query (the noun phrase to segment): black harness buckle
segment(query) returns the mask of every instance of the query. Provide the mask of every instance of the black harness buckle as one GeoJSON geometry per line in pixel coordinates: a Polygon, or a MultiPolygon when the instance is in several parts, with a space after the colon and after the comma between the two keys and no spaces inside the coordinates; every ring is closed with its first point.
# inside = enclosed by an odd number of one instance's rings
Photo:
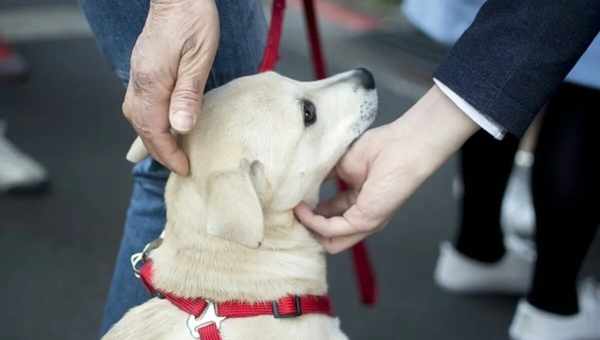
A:
{"type": "Polygon", "coordinates": [[[278,301],[273,301],[272,304],[272,310],[274,318],[280,319],[289,318],[293,318],[301,316],[303,314],[301,302],[301,297],[296,295],[294,297],[293,295],[294,301],[295,309],[294,313],[288,314],[282,314],[279,309],[279,305],[278,301]]]}

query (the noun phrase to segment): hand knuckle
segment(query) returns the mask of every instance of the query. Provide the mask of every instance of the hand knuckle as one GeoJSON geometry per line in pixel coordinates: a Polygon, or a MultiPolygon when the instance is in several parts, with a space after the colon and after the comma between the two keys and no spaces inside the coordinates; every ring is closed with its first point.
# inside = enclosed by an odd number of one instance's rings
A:
{"type": "Polygon", "coordinates": [[[122,112],[126,119],[130,120],[131,121],[133,116],[133,112],[132,107],[129,101],[127,99],[123,102],[122,107],[122,112]]]}
{"type": "Polygon", "coordinates": [[[134,94],[139,95],[143,95],[148,94],[154,85],[155,85],[156,79],[154,72],[142,69],[132,70],[131,77],[132,87],[134,94]]]}
{"type": "Polygon", "coordinates": [[[175,94],[174,95],[177,99],[183,101],[187,102],[198,103],[200,99],[200,94],[198,88],[195,88],[195,86],[191,86],[187,87],[179,88],[175,94]]]}
{"type": "Polygon", "coordinates": [[[130,120],[131,116],[131,114],[129,110],[129,108],[124,102],[122,105],[122,113],[125,118],[129,120],[130,120]]]}
{"type": "Polygon", "coordinates": [[[182,49],[182,53],[185,54],[190,52],[195,53],[199,48],[198,40],[196,36],[190,36],[183,42],[182,49]]]}
{"type": "Polygon", "coordinates": [[[153,140],[155,136],[154,135],[154,131],[148,127],[144,125],[136,123],[135,121],[132,121],[132,124],[134,127],[139,136],[147,142],[152,143],[153,140]]]}

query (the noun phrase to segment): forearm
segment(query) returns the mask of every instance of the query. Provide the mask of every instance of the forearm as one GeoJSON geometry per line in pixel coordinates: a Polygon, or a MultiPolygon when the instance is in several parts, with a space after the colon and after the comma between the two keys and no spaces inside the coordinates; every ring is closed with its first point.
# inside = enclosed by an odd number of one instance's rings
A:
{"type": "Polygon", "coordinates": [[[439,80],[469,104],[513,135],[522,136],[536,115],[600,31],[600,0],[534,0],[522,1],[488,0],[482,7],[473,23],[453,47],[433,76],[439,80]]]}
{"type": "Polygon", "coordinates": [[[480,128],[445,95],[434,85],[427,93],[402,116],[391,124],[398,134],[404,136],[411,136],[410,142],[421,155],[414,157],[419,163],[415,165],[416,176],[425,178],[429,176],[460,148],[465,141],[480,128]]]}

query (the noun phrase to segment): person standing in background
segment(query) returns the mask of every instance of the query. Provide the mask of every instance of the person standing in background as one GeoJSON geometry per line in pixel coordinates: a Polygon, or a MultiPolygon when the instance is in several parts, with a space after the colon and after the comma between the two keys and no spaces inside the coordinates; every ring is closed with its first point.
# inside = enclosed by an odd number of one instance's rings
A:
{"type": "MultiPolygon", "coordinates": [[[[511,293],[528,296],[520,305],[511,330],[514,339],[523,339],[520,329],[525,314],[537,315],[528,321],[561,337],[577,339],[564,328],[578,328],[589,335],[600,337],[596,324],[584,318],[577,319],[582,304],[600,307],[600,298],[594,295],[597,284],[591,280],[584,281],[578,291],[576,282],[585,254],[596,234],[600,217],[596,211],[594,201],[600,191],[600,184],[595,175],[599,157],[594,151],[600,142],[593,131],[600,121],[597,108],[600,103],[600,51],[600,36],[597,36],[544,108],[548,118],[540,121],[540,137],[533,168],[533,201],[538,223],[536,237],[536,250],[540,255],[536,265],[535,256],[521,247],[502,230],[500,214],[505,190],[519,143],[518,139],[508,136],[499,141],[484,131],[479,131],[464,144],[461,150],[461,170],[463,181],[463,194],[461,198],[461,223],[454,243],[446,242],[441,246],[441,252],[435,272],[435,278],[438,285],[450,291],[460,293],[511,293]],[[550,314],[531,313],[531,307],[550,314]]],[[[468,27],[485,1],[481,0],[455,0],[451,1],[429,0],[407,0],[403,5],[403,11],[410,21],[434,40],[449,45],[454,44],[468,27]]]]}
{"type": "MultiPolygon", "coordinates": [[[[2,117],[0,112],[0,194],[5,193],[37,193],[42,191],[47,188],[49,183],[48,176],[46,169],[34,159],[22,151],[7,138],[7,122],[2,117]]],[[[14,86],[25,81],[29,73],[29,67],[23,58],[11,48],[8,42],[4,40],[0,37],[0,86],[14,86]]]]}

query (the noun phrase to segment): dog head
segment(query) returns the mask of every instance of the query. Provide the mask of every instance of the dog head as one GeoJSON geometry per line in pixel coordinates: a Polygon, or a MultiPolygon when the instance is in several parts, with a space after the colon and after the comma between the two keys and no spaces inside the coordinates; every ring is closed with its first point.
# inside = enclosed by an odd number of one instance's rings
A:
{"type": "MultiPolygon", "coordinates": [[[[202,110],[194,130],[179,140],[190,161],[190,176],[183,177],[172,174],[168,182],[166,195],[168,220],[173,217],[187,224],[204,225],[206,233],[251,247],[259,247],[264,236],[265,214],[290,211],[301,201],[316,204],[321,183],[350,145],[374,121],[377,111],[377,96],[372,75],[366,69],[357,69],[319,81],[300,82],[269,72],[237,79],[206,94],[202,110]]],[[[129,155],[139,154],[140,142],[130,150],[129,155]]]]}

